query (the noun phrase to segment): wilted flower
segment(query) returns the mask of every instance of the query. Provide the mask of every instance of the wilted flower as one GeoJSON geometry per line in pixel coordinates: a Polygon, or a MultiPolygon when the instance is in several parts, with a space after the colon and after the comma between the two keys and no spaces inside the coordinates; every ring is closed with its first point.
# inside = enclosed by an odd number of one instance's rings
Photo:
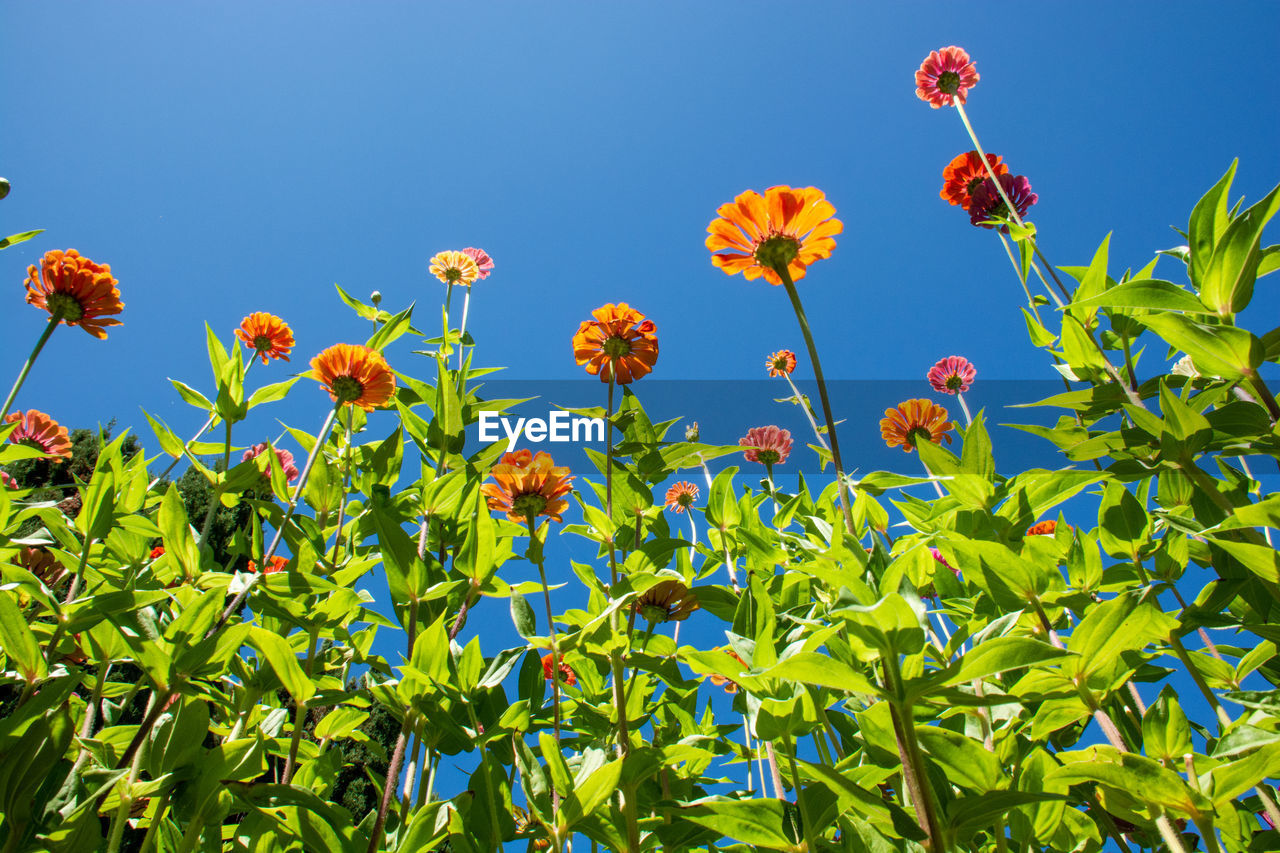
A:
{"type": "Polygon", "coordinates": [[[739,439],[739,445],[749,448],[744,453],[746,460],[768,465],[785,463],[793,446],[793,442],[789,431],[773,425],[748,429],[747,435],[739,439]]]}
{"type": "Polygon", "coordinates": [[[685,428],[685,440],[688,442],[695,442],[699,441],[700,437],[699,425],[697,421],[694,421],[690,426],[685,428]]]}
{"type": "Polygon", "coordinates": [[[4,423],[18,422],[19,426],[10,433],[9,438],[10,443],[26,445],[37,449],[59,462],[72,457],[72,448],[67,429],[59,424],[48,415],[37,410],[32,409],[25,412],[12,412],[5,416],[4,423]]]}
{"type": "Polygon", "coordinates": [[[927,373],[927,378],[934,390],[940,393],[955,394],[969,391],[976,374],[976,369],[966,358],[959,356],[949,356],[938,361],[927,373]]]}
{"type": "Polygon", "coordinates": [[[672,485],[666,492],[664,502],[666,509],[680,515],[695,502],[699,493],[698,487],[693,483],[686,481],[681,481],[672,485]]]}
{"type": "MultiPolygon", "coordinates": [[[[1013,218],[992,179],[988,178],[974,190],[968,210],[973,225],[990,229],[997,226],[984,224],[987,220],[1013,218]]],[[[1004,174],[999,176],[1000,184],[1016,209],[1017,217],[1024,216],[1028,208],[1038,202],[1038,195],[1032,192],[1029,180],[1024,176],[1015,176],[1004,174]]],[[[1002,233],[1008,233],[1008,225],[1001,225],[999,229],[1002,233]]]]}
{"type": "Polygon", "coordinates": [[[271,359],[289,360],[288,354],[295,344],[291,329],[282,319],[266,312],[255,312],[245,317],[234,333],[245,345],[259,356],[264,365],[271,359]]]}
{"type": "Polygon", "coordinates": [[[820,259],[829,257],[836,244],[833,236],[842,232],[844,223],[834,218],[835,208],[825,198],[823,192],[813,187],[793,189],[787,185],[768,188],[763,196],[750,189],[717,209],[718,218],[709,223],[705,245],[710,251],[731,250],[712,255],[713,264],[729,274],[742,272],[749,281],[762,276],[772,284],[781,286],[782,280],[776,270],[786,266],[793,282],[803,278],[809,265],[820,259]]]}
{"type": "MultiPolygon", "coordinates": [[[[515,806],[512,811],[512,817],[515,828],[516,835],[524,837],[531,836],[540,825],[534,822],[523,808],[515,806]]],[[[533,836],[531,842],[534,850],[546,850],[550,848],[550,840],[546,838],[533,836]]]]}
{"type": "Polygon", "coordinates": [[[569,502],[563,497],[572,489],[568,467],[555,467],[552,456],[541,450],[535,456],[527,448],[512,453],[506,453],[490,472],[497,483],[486,483],[480,486],[491,511],[504,512],[509,521],[524,523],[530,519],[545,516],[559,523],[569,502]]]}
{"type": "Polygon", "coordinates": [[[685,620],[693,611],[699,608],[697,597],[679,580],[664,580],[649,588],[634,601],[633,606],[634,611],[647,621],[654,623],[685,620]]]}
{"type": "MultiPolygon", "coordinates": [[[[277,448],[273,448],[275,454],[286,478],[286,482],[291,482],[298,478],[300,473],[295,463],[294,457],[290,451],[277,448]]],[[[242,462],[257,458],[267,449],[268,444],[264,442],[255,445],[244,452],[242,462]]],[[[268,476],[269,466],[263,476],[268,476]]]]}
{"type": "Polygon", "coordinates": [[[69,577],[69,573],[51,552],[44,548],[38,547],[24,547],[13,557],[15,564],[25,569],[37,578],[49,588],[53,588],[69,577]]]}
{"type": "Polygon", "coordinates": [[[367,412],[387,402],[395,391],[395,376],[381,353],[364,345],[335,344],[310,360],[311,374],[329,393],[334,403],[356,405],[367,412]]]}
{"type": "Polygon", "coordinates": [[[957,46],[949,46],[929,53],[915,74],[916,93],[919,98],[928,102],[932,108],[952,105],[955,101],[963,105],[966,101],[967,91],[975,85],[980,78],[967,52],[957,46]]]}
{"type": "Polygon", "coordinates": [[[112,277],[109,265],[96,263],[79,255],[73,248],[65,251],[55,250],[44,253],[39,269],[34,265],[28,266],[28,278],[24,282],[27,291],[26,302],[59,317],[64,324],[71,326],[80,325],[87,333],[104,340],[108,336],[104,327],[120,325],[120,321],[107,316],[121,313],[123,308],[116,280],[112,277]]]}
{"type": "MultiPolygon", "coordinates": [[[[982,182],[989,178],[988,170],[984,167],[981,155],[975,150],[956,156],[943,171],[944,185],[939,195],[953,206],[958,205],[968,211],[973,193],[982,182]]],[[[1000,156],[993,154],[986,154],[986,160],[992,173],[998,176],[1008,173],[1009,169],[1000,156]]]]}
{"type": "Polygon", "coordinates": [[[917,440],[922,437],[939,444],[944,438],[949,444],[952,440],[949,432],[955,425],[947,420],[947,410],[927,399],[905,400],[894,409],[887,409],[880,425],[882,436],[890,448],[900,446],[908,453],[912,452],[917,440]]]}
{"type": "Polygon", "coordinates": [[[777,377],[791,374],[796,367],[797,359],[794,352],[786,349],[775,352],[768,357],[766,364],[769,377],[777,377]]]}
{"type": "Polygon", "coordinates": [[[467,247],[461,251],[476,263],[478,271],[478,280],[486,279],[490,274],[494,266],[492,259],[483,249],[472,247],[467,247]]]}
{"type": "Polygon", "coordinates": [[[445,284],[458,284],[468,286],[480,277],[480,272],[477,262],[470,256],[462,251],[451,250],[438,253],[429,260],[429,271],[445,284]]]}
{"type": "Polygon", "coordinates": [[[650,373],[658,357],[659,350],[655,324],[626,303],[609,303],[593,311],[594,320],[582,322],[572,341],[576,363],[585,366],[588,373],[600,376],[601,381],[608,382],[612,378],[619,384],[628,384],[650,373]]]}
{"type": "MultiPolygon", "coordinates": [[[[711,674],[706,677],[715,685],[723,687],[726,693],[733,694],[737,692],[739,688],[737,683],[728,677],[716,674],[711,674]]],[[[724,646],[721,650],[735,660],[746,669],[747,664],[744,659],[732,649],[724,646]]]]}
{"type": "MultiPolygon", "coordinates": [[[[562,656],[559,657],[559,680],[569,686],[575,686],[577,682],[576,674],[564,661],[562,656]]],[[[553,658],[553,654],[549,653],[541,657],[541,662],[545,680],[551,680],[552,676],[553,658]]]]}

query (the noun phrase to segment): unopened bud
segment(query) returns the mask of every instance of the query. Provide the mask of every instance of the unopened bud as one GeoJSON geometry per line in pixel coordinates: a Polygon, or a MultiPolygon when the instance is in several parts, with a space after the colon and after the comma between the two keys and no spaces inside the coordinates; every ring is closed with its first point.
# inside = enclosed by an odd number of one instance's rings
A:
{"type": "Polygon", "coordinates": [[[375,290],[370,294],[370,298],[373,306],[377,307],[380,303],[382,299],[382,296],[380,292],[375,290]]]}
{"type": "Polygon", "coordinates": [[[0,178],[0,199],[5,198],[9,193],[11,188],[10,183],[6,178],[0,178]]]}
{"type": "Polygon", "coordinates": [[[700,435],[698,422],[694,421],[690,426],[686,427],[685,432],[685,439],[689,442],[698,442],[700,435]]]}

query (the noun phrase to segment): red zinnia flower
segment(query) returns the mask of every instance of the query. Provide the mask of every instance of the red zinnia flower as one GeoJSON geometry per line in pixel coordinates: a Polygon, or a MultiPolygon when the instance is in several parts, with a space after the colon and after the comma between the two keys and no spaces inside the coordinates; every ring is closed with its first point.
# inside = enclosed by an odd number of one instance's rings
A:
{"type": "MultiPolygon", "coordinates": [[[[988,178],[974,190],[968,210],[970,214],[971,224],[989,229],[996,226],[983,223],[992,219],[1010,219],[1014,218],[993,182],[988,178]]],[[[1014,176],[1002,173],[999,178],[1001,187],[1015,207],[1017,219],[1024,216],[1028,208],[1038,202],[1038,195],[1032,192],[1029,180],[1024,176],[1014,176]]],[[[1008,233],[1008,226],[1002,225],[999,230],[1003,233],[1008,233]]]]}
{"type": "MultiPolygon", "coordinates": [[[[287,450],[277,448],[273,448],[275,454],[286,477],[287,482],[292,482],[301,474],[295,463],[292,453],[287,450]]],[[[243,453],[242,461],[248,461],[257,457],[265,451],[268,445],[264,442],[255,445],[243,453]]],[[[264,476],[269,476],[269,468],[264,472],[264,476]]]]}
{"type": "Polygon", "coordinates": [[[748,429],[747,435],[739,439],[739,445],[749,448],[744,453],[746,460],[767,465],[781,464],[786,461],[793,446],[793,442],[789,431],[773,425],[748,429]]]}
{"type": "Polygon", "coordinates": [[[928,102],[932,108],[966,103],[966,92],[978,82],[979,77],[974,64],[965,50],[955,46],[949,46],[930,53],[915,74],[917,97],[928,102]]]}
{"type": "Polygon", "coordinates": [[[9,442],[16,444],[24,444],[38,449],[49,456],[58,457],[57,461],[72,458],[72,448],[67,429],[59,424],[45,413],[32,409],[24,413],[13,412],[5,416],[4,423],[19,422],[19,426],[9,435],[9,442]]]}
{"type": "MultiPolygon", "coordinates": [[[[288,558],[280,556],[272,556],[268,565],[261,569],[262,574],[276,573],[283,571],[289,562],[288,558]]],[[[251,573],[256,573],[260,570],[254,561],[250,560],[247,566],[247,571],[251,573]]]]}
{"type": "MultiPolygon", "coordinates": [[[[576,675],[573,671],[564,661],[563,656],[559,656],[559,669],[560,681],[570,686],[575,686],[577,682],[576,675]]],[[[545,680],[550,680],[552,677],[553,655],[549,653],[541,657],[541,661],[545,680]]]]}
{"type": "Polygon", "coordinates": [[[900,446],[909,454],[912,450],[920,437],[939,444],[944,439],[950,444],[952,436],[948,433],[955,425],[947,420],[948,410],[922,398],[905,401],[893,409],[887,409],[880,423],[882,436],[890,448],[900,446]]]}
{"type": "Polygon", "coordinates": [[[768,357],[766,364],[769,377],[777,377],[791,374],[795,369],[797,362],[797,358],[794,352],[786,349],[775,352],[768,357]]]}
{"type": "Polygon", "coordinates": [[[165,554],[165,548],[162,546],[156,546],[151,550],[150,555],[150,559],[154,560],[165,554]]]}
{"type": "Polygon", "coordinates": [[[478,276],[477,280],[482,280],[488,277],[494,266],[493,262],[490,256],[482,249],[471,247],[467,247],[462,250],[463,253],[472,259],[476,263],[478,270],[478,276]]]}
{"type": "MultiPolygon", "coordinates": [[[[989,178],[989,174],[976,150],[957,155],[943,171],[944,185],[939,195],[953,206],[958,205],[967,210],[973,193],[982,182],[989,178]]],[[[1008,173],[1008,168],[999,155],[987,154],[986,159],[991,168],[991,172],[998,176],[1008,173]]]]}
{"type": "Polygon", "coordinates": [[[927,373],[927,378],[934,390],[940,393],[955,394],[969,391],[976,374],[976,368],[962,356],[949,356],[938,361],[927,373]]]}
{"type": "Polygon", "coordinates": [[[685,481],[680,481],[671,486],[666,492],[664,502],[666,508],[677,514],[681,514],[695,502],[699,493],[698,487],[693,483],[685,481]]]}

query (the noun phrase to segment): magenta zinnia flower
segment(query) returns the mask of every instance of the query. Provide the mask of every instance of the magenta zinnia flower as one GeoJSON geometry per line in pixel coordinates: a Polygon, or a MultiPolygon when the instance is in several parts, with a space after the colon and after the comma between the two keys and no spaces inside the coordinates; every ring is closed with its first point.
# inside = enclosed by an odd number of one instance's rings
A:
{"type": "MultiPolygon", "coordinates": [[[[971,224],[987,228],[996,227],[984,223],[988,220],[1014,218],[991,179],[989,177],[973,191],[969,208],[971,224]]],[[[1032,192],[1029,180],[1024,176],[1014,176],[1005,174],[999,176],[1000,185],[1016,209],[1016,216],[1020,218],[1025,215],[1027,209],[1038,201],[1038,195],[1032,192]]],[[[1008,226],[1000,226],[1001,233],[1008,233],[1008,226]]]]}
{"type": "MultiPolygon", "coordinates": [[[[292,482],[301,475],[295,463],[293,455],[288,450],[273,448],[277,458],[288,482],[292,482]]],[[[243,453],[242,461],[248,461],[257,457],[265,451],[268,444],[264,442],[255,445],[243,453]]]]}
{"type": "Polygon", "coordinates": [[[479,274],[478,278],[482,280],[488,277],[492,270],[494,265],[490,256],[482,249],[471,247],[467,247],[461,251],[474,260],[479,270],[479,274]]]}
{"type": "Polygon", "coordinates": [[[960,104],[965,104],[967,91],[979,81],[979,76],[967,52],[957,46],[948,46],[940,50],[931,52],[921,65],[915,76],[917,86],[916,93],[919,98],[928,102],[932,108],[952,105],[955,100],[960,104]]]}
{"type": "Polygon", "coordinates": [[[959,356],[949,356],[938,361],[927,373],[927,377],[933,389],[939,393],[954,394],[969,391],[976,374],[976,369],[966,358],[959,356]]]}
{"type": "Polygon", "coordinates": [[[767,466],[785,463],[793,446],[790,432],[773,425],[748,429],[747,435],[739,440],[739,445],[749,448],[744,454],[747,461],[758,462],[767,466]]]}

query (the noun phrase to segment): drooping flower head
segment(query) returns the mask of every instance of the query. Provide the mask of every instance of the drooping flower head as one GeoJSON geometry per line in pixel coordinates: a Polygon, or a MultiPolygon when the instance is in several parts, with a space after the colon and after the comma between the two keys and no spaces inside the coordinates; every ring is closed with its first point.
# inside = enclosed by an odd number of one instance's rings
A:
{"type": "Polygon", "coordinates": [[[545,516],[559,523],[568,504],[566,497],[572,487],[568,467],[555,467],[552,456],[541,450],[535,456],[527,448],[512,453],[506,453],[490,472],[496,482],[483,484],[480,491],[486,496],[489,510],[505,513],[508,520],[524,524],[531,517],[545,516]]]}
{"type": "MultiPolygon", "coordinates": [[[[278,448],[273,448],[275,454],[286,478],[286,482],[292,482],[300,476],[300,472],[295,463],[294,457],[290,451],[278,448]]],[[[255,445],[244,452],[242,462],[257,458],[267,449],[268,444],[264,442],[255,445]]]]}
{"type": "Polygon", "coordinates": [[[48,587],[52,588],[68,578],[70,574],[50,551],[42,547],[23,547],[13,559],[15,564],[25,569],[35,576],[48,587]]]}
{"type": "Polygon", "coordinates": [[[492,259],[483,249],[472,247],[468,247],[461,250],[476,263],[478,271],[478,280],[486,279],[490,274],[494,266],[492,259]]]}
{"type": "Polygon", "coordinates": [[[666,492],[664,502],[665,508],[676,514],[683,514],[697,499],[700,489],[694,484],[687,481],[681,481],[672,485],[666,492]]]}
{"type": "Polygon", "coordinates": [[[718,218],[709,223],[705,246],[713,252],[712,263],[731,275],[741,271],[748,280],[763,277],[773,285],[783,284],[777,270],[785,266],[793,282],[803,278],[809,265],[830,255],[835,246],[834,235],[842,232],[844,223],[834,218],[835,208],[825,198],[823,192],[813,187],[793,189],[787,185],[768,188],[763,196],[750,189],[717,209],[718,218]]]}
{"type": "Polygon", "coordinates": [[[289,362],[288,354],[295,344],[291,328],[280,318],[265,312],[255,312],[245,317],[235,333],[242,342],[259,357],[264,365],[268,363],[268,359],[281,359],[289,362]]]}
{"type": "Polygon", "coordinates": [[[339,343],[327,348],[311,360],[311,377],[320,382],[335,403],[356,405],[367,412],[387,402],[395,391],[395,376],[382,354],[366,346],[339,343]]]}
{"type": "MultiPolygon", "coordinates": [[[[944,170],[943,175],[944,184],[939,196],[954,206],[958,205],[968,211],[973,193],[982,182],[990,177],[984,164],[977,150],[957,155],[944,170]]],[[[1000,156],[988,153],[986,159],[992,171],[997,176],[1007,174],[1009,169],[1000,156]]]]}
{"type": "Polygon", "coordinates": [[[955,425],[948,421],[948,413],[946,409],[924,398],[904,401],[894,409],[887,409],[880,425],[882,436],[890,448],[900,446],[908,453],[912,452],[920,437],[939,444],[944,438],[949,444],[952,438],[949,432],[955,425]]]}
{"type": "Polygon", "coordinates": [[[975,67],[966,51],[956,46],[949,46],[930,53],[915,73],[916,95],[935,109],[955,103],[965,104],[967,93],[980,79],[975,67]]]}
{"type": "Polygon", "coordinates": [[[633,603],[633,610],[648,622],[663,623],[671,621],[683,621],[700,606],[696,596],[681,582],[675,579],[662,581],[646,590],[633,603]]]}
{"type": "Polygon", "coordinates": [[[927,373],[927,378],[932,388],[938,392],[952,395],[969,391],[976,374],[976,369],[966,358],[959,356],[949,356],[938,361],[927,373]]]}
{"type": "Polygon", "coordinates": [[[612,377],[617,384],[628,384],[650,373],[658,357],[659,350],[655,324],[626,303],[610,303],[592,311],[593,321],[583,321],[573,338],[573,349],[576,363],[585,366],[588,373],[600,376],[601,381],[608,382],[612,377]]]}
{"type": "Polygon", "coordinates": [[[464,252],[456,250],[441,251],[431,258],[429,264],[429,271],[445,284],[457,284],[469,286],[480,277],[480,271],[476,260],[464,252]]]}
{"type": "Polygon", "coordinates": [[[960,576],[960,571],[956,568],[950,565],[940,550],[935,547],[930,547],[929,550],[935,561],[952,572],[958,579],[960,576]]]}
{"type": "Polygon", "coordinates": [[[112,277],[109,265],[96,263],[82,256],[74,249],[46,251],[39,268],[31,264],[24,282],[27,291],[26,302],[61,318],[62,323],[69,326],[79,325],[88,333],[100,339],[108,337],[104,327],[120,325],[120,321],[108,316],[121,313],[123,308],[116,279],[112,277]]]}
{"type": "Polygon", "coordinates": [[[72,448],[67,429],[59,424],[48,415],[37,410],[32,409],[25,412],[12,412],[5,417],[5,423],[16,423],[20,424],[9,434],[9,442],[16,444],[23,444],[37,449],[59,462],[72,457],[72,448]]]}
{"type": "Polygon", "coordinates": [[[797,358],[794,352],[786,349],[775,352],[768,357],[766,364],[769,377],[777,377],[791,374],[795,369],[797,362],[797,358]]]}
{"type": "MultiPolygon", "coordinates": [[[[572,669],[566,664],[561,656],[559,660],[559,680],[563,683],[574,687],[577,683],[576,675],[572,669]]],[[[549,653],[541,657],[541,661],[544,674],[544,679],[549,681],[552,677],[553,659],[553,655],[549,653]]]]}
{"type": "Polygon", "coordinates": [[[789,431],[773,425],[748,429],[747,435],[739,439],[739,445],[749,448],[743,453],[747,461],[759,462],[768,466],[785,463],[794,445],[789,431]]]}
{"type": "Polygon", "coordinates": [[[248,561],[247,570],[250,573],[258,573],[267,574],[280,572],[284,570],[289,562],[288,558],[281,556],[272,556],[268,563],[260,570],[257,564],[253,560],[248,561]]]}
{"type": "MultiPolygon", "coordinates": [[[[722,686],[726,693],[731,694],[735,694],[739,689],[738,684],[728,677],[716,674],[711,674],[706,677],[711,683],[718,686],[722,686]]],[[[721,650],[735,660],[745,668],[747,666],[745,660],[732,649],[724,646],[721,650]]]]}
{"type": "MultiPolygon", "coordinates": [[[[968,210],[970,214],[971,224],[990,229],[996,226],[984,223],[988,220],[1013,218],[1007,206],[989,177],[974,190],[968,210]]],[[[1014,176],[1002,173],[999,178],[1001,186],[1015,207],[1019,218],[1025,215],[1027,209],[1038,201],[1038,195],[1031,191],[1030,181],[1024,176],[1014,176]]],[[[1008,225],[1001,225],[999,231],[1008,234],[1008,225]]]]}

